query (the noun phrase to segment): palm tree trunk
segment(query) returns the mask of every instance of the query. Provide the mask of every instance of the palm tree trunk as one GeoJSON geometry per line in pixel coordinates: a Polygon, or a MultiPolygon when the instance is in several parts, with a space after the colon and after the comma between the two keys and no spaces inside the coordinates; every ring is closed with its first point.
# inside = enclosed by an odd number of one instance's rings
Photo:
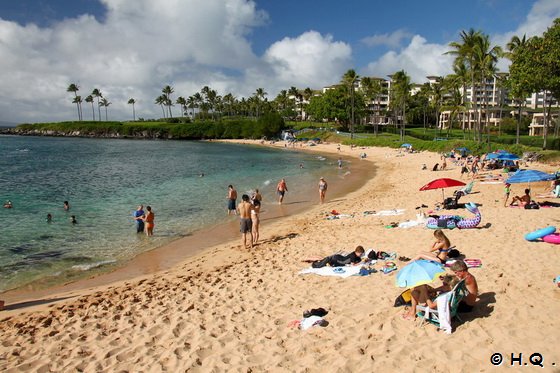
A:
{"type": "Polygon", "coordinates": [[[133,121],[135,121],[135,108],[134,103],[132,104],[133,110],[133,121]]]}
{"type": "Polygon", "coordinates": [[[108,121],[108,109],[106,105],[105,107],[106,117],[106,121],[108,121]]]}
{"type": "Polygon", "coordinates": [[[92,109],[92,113],[93,121],[95,121],[95,113],[93,101],[91,101],[92,109]]]}
{"type": "Polygon", "coordinates": [[[520,132],[521,116],[522,100],[519,100],[518,111],[518,119],[516,127],[516,142],[517,146],[519,144],[520,136],[520,132]]]}

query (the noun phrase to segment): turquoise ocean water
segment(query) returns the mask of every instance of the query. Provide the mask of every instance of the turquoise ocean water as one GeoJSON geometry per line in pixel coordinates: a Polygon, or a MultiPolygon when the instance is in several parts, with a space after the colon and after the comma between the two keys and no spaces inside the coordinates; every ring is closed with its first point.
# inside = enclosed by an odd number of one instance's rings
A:
{"type": "Polygon", "coordinates": [[[209,142],[123,140],[68,138],[0,136],[0,201],[12,200],[14,209],[0,209],[0,291],[18,287],[34,281],[60,282],[121,263],[142,252],[162,245],[199,229],[227,221],[226,210],[227,184],[234,184],[240,195],[259,187],[267,202],[274,199],[274,189],[279,178],[286,177],[289,185],[296,185],[300,188],[314,188],[319,176],[337,173],[334,160],[302,152],[241,145],[209,142]],[[138,204],[151,205],[156,214],[155,236],[150,239],[136,233],[131,214],[138,204]],[[70,201],[71,211],[63,211],[64,200],[70,201]],[[79,224],[73,225],[70,221],[70,215],[75,215],[79,224]],[[54,217],[52,223],[45,222],[48,212],[54,217]]]}

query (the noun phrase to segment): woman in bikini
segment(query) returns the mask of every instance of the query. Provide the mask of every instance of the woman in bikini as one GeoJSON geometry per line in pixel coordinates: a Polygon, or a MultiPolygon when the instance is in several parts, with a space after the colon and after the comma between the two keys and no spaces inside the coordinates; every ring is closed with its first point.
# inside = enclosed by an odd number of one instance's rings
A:
{"type": "Polygon", "coordinates": [[[421,253],[411,260],[424,259],[439,262],[444,264],[447,259],[449,251],[451,247],[451,245],[449,240],[440,228],[434,231],[434,236],[437,240],[433,243],[429,252],[421,253]]]}
{"type": "Polygon", "coordinates": [[[259,238],[260,212],[260,210],[261,204],[259,199],[254,199],[253,202],[253,209],[251,209],[252,230],[253,240],[253,244],[256,244],[259,238]]]}
{"type": "Polygon", "coordinates": [[[145,232],[147,236],[152,236],[153,234],[153,229],[155,225],[154,221],[155,215],[150,206],[146,206],[147,211],[143,219],[143,220],[145,224],[145,232]]]}

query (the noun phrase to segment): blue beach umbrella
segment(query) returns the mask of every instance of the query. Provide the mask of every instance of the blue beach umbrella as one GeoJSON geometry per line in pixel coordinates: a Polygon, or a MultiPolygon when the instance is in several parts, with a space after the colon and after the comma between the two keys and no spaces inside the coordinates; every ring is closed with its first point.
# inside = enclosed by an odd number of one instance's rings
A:
{"type": "Polygon", "coordinates": [[[516,155],[511,153],[505,152],[499,152],[495,153],[491,153],[487,154],[486,159],[509,160],[517,160],[520,158],[516,155]]]}
{"type": "Polygon", "coordinates": [[[405,143],[400,146],[402,147],[404,147],[409,148],[413,146],[409,143],[405,143]]]}
{"type": "Polygon", "coordinates": [[[536,170],[531,170],[525,169],[527,170],[519,170],[515,172],[512,176],[504,182],[511,184],[516,183],[526,183],[544,181],[549,181],[555,179],[555,175],[536,170]]]}
{"type": "Polygon", "coordinates": [[[440,275],[445,274],[445,270],[442,264],[437,262],[422,259],[413,261],[404,267],[397,273],[396,280],[396,285],[399,287],[407,287],[409,288],[431,283],[437,279],[440,275]]]}

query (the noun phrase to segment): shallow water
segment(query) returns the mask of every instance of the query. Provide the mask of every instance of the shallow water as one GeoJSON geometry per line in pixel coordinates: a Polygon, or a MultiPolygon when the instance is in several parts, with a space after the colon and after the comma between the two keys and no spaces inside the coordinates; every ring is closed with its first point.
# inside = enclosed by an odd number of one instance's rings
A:
{"type": "Polygon", "coordinates": [[[337,175],[336,161],[302,152],[281,150],[234,144],[205,142],[125,140],[0,136],[0,200],[12,200],[14,209],[0,209],[0,291],[21,286],[32,281],[50,279],[52,283],[62,282],[94,269],[120,264],[141,252],[155,248],[199,229],[226,221],[226,206],[227,184],[233,184],[241,195],[259,187],[265,202],[274,200],[274,192],[277,181],[283,177],[299,189],[315,188],[319,175],[337,175]],[[156,215],[155,235],[151,239],[136,233],[131,214],[138,204],[151,205],[156,215]],[[70,211],[63,211],[64,200],[70,201],[70,211]],[[73,225],[69,219],[74,214],[79,224],[73,225]],[[47,212],[54,217],[51,223],[46,222],[47,212]]]}

